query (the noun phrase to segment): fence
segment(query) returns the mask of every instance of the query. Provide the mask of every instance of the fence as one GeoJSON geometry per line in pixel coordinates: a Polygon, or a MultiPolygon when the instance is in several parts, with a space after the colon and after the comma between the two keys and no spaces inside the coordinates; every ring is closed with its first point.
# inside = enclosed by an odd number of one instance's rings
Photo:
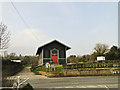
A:
{"type": "Polygon", "coordinates": [[[7,77],[5,80],[4,78],[3,85],[5,81],[6,82],[7,81],[9,83],[5,83],[8,85],[5,86],[4,84],[2,88],[1,86],[0,89],[15,89],[19,90],[19,88],[21,88],[27,84],[29,82],[26,82],[30,79],[28,78],[20,78],[20,76],[17,76],[17,78],[15,77],[7,77]]]}
{"type": "Polygon", "coordinates": [[[63,68],[68,69],[72,69],[85,68],[105,68],[116,67],[120,67],[120,64],[118,63],[115,64],[111,63],[85,63],[83,64],[72,64],[68,65],[65,67],[63,68]]]}

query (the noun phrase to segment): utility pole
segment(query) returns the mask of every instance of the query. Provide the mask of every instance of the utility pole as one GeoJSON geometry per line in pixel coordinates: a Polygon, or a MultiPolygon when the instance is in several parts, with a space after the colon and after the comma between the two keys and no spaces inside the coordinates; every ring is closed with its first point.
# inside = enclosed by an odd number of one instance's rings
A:
{"type": "Polygon", "coordinates": [[[2,55],[1,42],[1,34],[0,36],[0,87],[2,87],[2,55]]]}

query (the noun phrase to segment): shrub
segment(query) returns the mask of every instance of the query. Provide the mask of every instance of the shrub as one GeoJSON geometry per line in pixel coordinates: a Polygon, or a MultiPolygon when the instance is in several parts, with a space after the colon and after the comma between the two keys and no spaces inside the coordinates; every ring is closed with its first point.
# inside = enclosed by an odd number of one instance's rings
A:
{"type": "Polygon", "coordinates": [[[30,71],[33,72],[33,70],[34,69],[30,68],[30,71]]]}
{"type": "Polygon", "coordinates": [[[55,68],[58,68],[56,67],[61,68],[64,66],[60,65],[56,65],[55,68]]]}
{"type": "Polygon", "coordinates": [[[74,66],[72,64],[71,69],[74,69],[74,66]]]}
{"type": "Polygon", "coordinates": [[[11,62],[10,60],[2,60],[2,72],[3,70],[2,76],[5,77],[17,74],[19,72],[24,68],[22,64],[20,63],[11,62]]]}
{"type": "Polygon", "coordinates": [[[116,64],[113,64],[113,67],[118,67],[120,65],[116,64]]]}
{"type": "Polygon", "coordinates": [[[56,71],[56,72],[61,73],[65,70],[64,69],[63,67],[55,67],[56,71]]]}
{"type": "Polygon", "coordinates": [[[91,68],[91,65],[88,66],[91,68]]]}

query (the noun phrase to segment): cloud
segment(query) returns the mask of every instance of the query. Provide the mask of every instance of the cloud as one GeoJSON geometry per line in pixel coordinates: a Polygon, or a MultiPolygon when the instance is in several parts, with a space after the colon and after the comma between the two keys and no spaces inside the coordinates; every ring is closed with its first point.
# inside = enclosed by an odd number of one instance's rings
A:
{"type": "Polygon", "coordinates": [[[10,52],[14,52],[18,54],[26,55],[33,54],[31,55],[35,54],[37,47],[42,44],[42,43],[47,41],[51,39],[51,36],[42,30],[33,29],[29,30],[30,29],[25,29],[23,30],[22,30],[18,32],[11,37],[11,44],[12,44],[9,49],[8,51],[10,52]]]}
{"type": "Polygon", "coordinates": [[[19,43],[20,47],[22,42],[22,45],[24,45],[28,46],[29,44],[38,43],[39,43],[47,39],[48,37],[49,39],[49,35],[41,30],[34,29],[28,30],[30,29],[23,29],[25,30],[20,30],[22,31],[17,34],[16,35],[14,41],[18,43],[19,43]]]}
{"type": "Polygon", "coordinates": [[[22,31],[20,35],[21,37],[21,35],[25,35],[25,38],[26,36],[29,40],[32,39],[41,41],[47,39],[45,38],[49,38],[48,37],[47,33],[43,32],[42,30],[32,29],[26,29],[22,31]]]}
{"type": "Polygon", "coordinates": [[[104,29],[101,27],[97,27],[93,29],[92,32],[94,33],[98,33],[104,29]]]}

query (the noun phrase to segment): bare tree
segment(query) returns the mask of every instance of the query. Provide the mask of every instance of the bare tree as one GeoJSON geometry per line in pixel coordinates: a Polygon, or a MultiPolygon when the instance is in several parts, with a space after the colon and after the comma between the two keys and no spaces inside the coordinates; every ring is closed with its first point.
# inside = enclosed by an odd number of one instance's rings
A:
{"type": "Polygon", "coordinates": [[[99,55],[104,55],[108,50],[108,45],[104,44],[102,44],[98,43],[98,45],[97,43],[94,49],[96,54],[99,55]]]}
{"type": "Polygon", "coordinates": [[[10,38],[10,34],[7,30],[7,26],[5,24],[1,23],[0,26],[0,50],[3,49],[7,49],[9,45],[10,38]]]}

